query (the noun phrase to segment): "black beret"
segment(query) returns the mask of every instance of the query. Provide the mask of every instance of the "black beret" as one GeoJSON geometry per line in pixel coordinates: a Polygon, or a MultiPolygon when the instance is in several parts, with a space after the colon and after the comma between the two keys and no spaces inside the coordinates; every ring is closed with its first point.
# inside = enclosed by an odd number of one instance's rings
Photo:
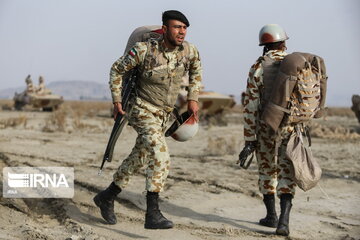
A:
{"type": "Polygon", "coordinates": [[[165,11],[162,15],[162,19],[163,25],[166,25],[169,19],[170,20],[177,20],[183,22],[188,28],[190,25],[190,24],[188,20],[185,15],[180,12],[176,10],[167,10],[169,11],[165,11]]]}

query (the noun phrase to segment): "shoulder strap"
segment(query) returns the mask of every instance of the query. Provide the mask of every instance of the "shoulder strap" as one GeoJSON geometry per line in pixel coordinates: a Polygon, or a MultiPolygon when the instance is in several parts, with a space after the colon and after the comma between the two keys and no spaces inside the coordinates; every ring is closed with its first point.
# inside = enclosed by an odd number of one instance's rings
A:
{"type": "Polygon", "coordinates": [[[157,40],[158,39],[155,39],[151,38],[146,41],[146,45],[147,47],[146,52],[143,63],[142,62],[141,69],[145,69],[150,63],[149,63],[153,53],[153,49],[156,44],[157,40]]]}
{"type": "Polygon", "coordinates": [[[190,50],[190,44],[186,41],[184,41],[182,47],[183,45],[184,51],[183,49],[183,54],[182,54],[186,59],[187,62],[189,62],[190,50]]]}
{"type": "Polygon", "coordinates": [[[261,63],[263,70],[263,84],[264,84],[261,95],[261,101],[263,105],[270,100],[271,93],[274,86],[274,83],[279,71],[280,65],[280,61],[275,60],[267,56],[265,56],[261,59],[261,63]]]}

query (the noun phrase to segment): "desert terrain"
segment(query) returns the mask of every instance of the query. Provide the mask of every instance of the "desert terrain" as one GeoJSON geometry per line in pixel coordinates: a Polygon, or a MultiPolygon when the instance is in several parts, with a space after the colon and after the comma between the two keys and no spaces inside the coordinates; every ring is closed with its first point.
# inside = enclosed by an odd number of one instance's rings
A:
{"type": "MultiPolygon", "coordinates": [[[[113,174],[121,162],[132,149],[136,135],[130,126],[126,126],[116,145],[113,162],[106,164],[102,175],[97,175],[104,151],[114,122],[109,116],[109,102],[65,102],[57,112],[45,112],[30,110],[20,112],[6,109],[12,102],[3,100],[0,105],[4,106],[0,112],[0,168],[20,166],[73,167],[75,171],[75,196],[71,199],[14,199],[0,197],[0,239],[70,239],[74,240],[127,239],[191,240],[248,239],[337,239],[341,240],[360,239],[360,125],[350,109],[342,108],[331,108],[327,117],[314,121],[312,125],[312,149],[323,170],[322,179],[316,187],[307,192],[297,189],[290,218],[290,237],[282,237],[274,235],[275,229],[260,226],[257,221],[266,214],[257,185],[257,165],[255,160],[248,170],[240,169],[236,163],[238,155],[244,144],[241,108],[237,107],[219,119],[214,118],[202,123],[199,133],[190,141],[181,143],[168,139],[172,161],[171,168],[165,190],[161,195],[160,207],[164,215],[175,223],[175,228],[168,230],[146,230],[143,226],[146,207],[143,170],[134,176],[128,186],[116,199],[115,210],[118,220],[117,225],[107,225],[101,217],[99,210],[92,201],[95,194],[105,188],[111,183],[113,174]]],[[[277,199],[277,209],[279,214],[279,199],[277,199]]],[[[3,177],[1,172],[1,186],[3,177]]]]}

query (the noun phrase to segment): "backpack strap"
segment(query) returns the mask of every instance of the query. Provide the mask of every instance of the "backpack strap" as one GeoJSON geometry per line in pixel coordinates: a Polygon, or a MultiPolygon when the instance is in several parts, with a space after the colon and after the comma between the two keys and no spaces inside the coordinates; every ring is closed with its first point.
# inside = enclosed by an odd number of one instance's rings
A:
{"type": "Polygon", "coordinates": [[[154,39],[152,38],[146,41],[146,43],[147,48],[146,49],[146,53],[144,59],[144,61],[141,66],[141,70],[143,70],[147,68],[150,64],[150,60],[152,56],[154,47],[157,43],[156,44],[157,39],[154,39]]]}
{"type": "Polygon", "coordinates": [[[186,41],[184,41],[182,45],[183,49],[181,55],[183,57],[180,57],[185,59],[185,63],[184,61],[186,71],[190,70],[189,69],[190,59],[190,44],[186,41]]]}
{"type": "Polygon", "coordinates": [[[190,52],[190,44],[186,41],[184,41],[182,45],[184,49],[184,54],[185,56],[189,56],[190,52]]]}
{"type": "Polygon", "coordinates": [[[289,109],[282,107],[271,102],[268,102],[268,104],[275,108],[276,109],[277,109],[286,113],[290,114],[291,112],[289,109]]]}

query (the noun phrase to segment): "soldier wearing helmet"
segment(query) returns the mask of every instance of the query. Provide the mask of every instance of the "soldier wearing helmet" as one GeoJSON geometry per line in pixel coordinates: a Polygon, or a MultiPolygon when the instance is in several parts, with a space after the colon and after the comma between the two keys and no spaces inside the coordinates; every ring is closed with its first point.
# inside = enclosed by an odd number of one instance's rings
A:
{"type": "Polygon", "coordinates": [[[128,183],[131,176],[143,166],[147,165],[146,172],[147,208],[145,218],[145,228],[152,229],[164,229],[173,227],[173,223],[162,215],[159,209],[158,200],[159,194],[164,188],[170,165],[170,157],[164,135],[168,121],[181,87],[183,77],[188,73],[189,77],[188,110],[197,122],[198,120],[198,96],[200,89],[202,77],[202,71],[199,53],[195,46],[185,41],[186,32],[190,24],[185,16],[180,11],[170,10],[163,13],[162,18],[163,24],[161,29],[151,30],[160,33],[160,38],[153,38],[145,42],[137,42],[120,58],[114,63],[111,69],[109,82],[114,106],[114,118],[118,113],[125,114],[121,101],[122,82],[126,73],[132,69],[137,68],[138,72],[137,87],[137,96],[134,100],[132,110],[128,117],[129,123],[138,133],[135,146],[130,154],[122,163],[113,177],[113,181],[107,189],[97,194],[94,198],[95,203],[101,210],[102,217],[110,224],[114,224],[117,222],[114,210],[114,199],[128,183]]]}
{"type": "MultiPolygon", "coordinates": [[[[277,146],[276,136],[260,117],[263,108],[268,99],[272,87],[272,83],[276,76],[279,64],[287,54],[285,41],[289,39],[286,33],[282,27],[276,24],[268,24],[261,29],[259,35],[259,45],[263,47],[263,55],[259,57],[255,63],[251,68],[248,76],[246,92],[244,98],[244,132],[245,146],[239,156],[245,155],[250,151],[255,151],[258,163],[259,179],[259,190],[263,195],[263,199],[267,212],[266,216],[259,221],[260,225],[277,228],[276,233],[280,235],[288,235],[289,231],[288,227],[291,204],[291,200],[295,193],[295,185],[291,173],[291,163],[280,150],[276,160],[277,146]],[[280,198],[281,208],[281,212],[280,219],[278,219],[275,208],[275,194],[280,198]]],[[[291,126],[284,126],[283,131],[291,130],[291,126]]]]}
{"type": "Polygon", "coordinates": [[[26,77],[25,81],[27,85],[26,92],[27,93],[33,93],[35,91],[34,86],[32,82],[31,76],[30,74],[26,77]]]}

